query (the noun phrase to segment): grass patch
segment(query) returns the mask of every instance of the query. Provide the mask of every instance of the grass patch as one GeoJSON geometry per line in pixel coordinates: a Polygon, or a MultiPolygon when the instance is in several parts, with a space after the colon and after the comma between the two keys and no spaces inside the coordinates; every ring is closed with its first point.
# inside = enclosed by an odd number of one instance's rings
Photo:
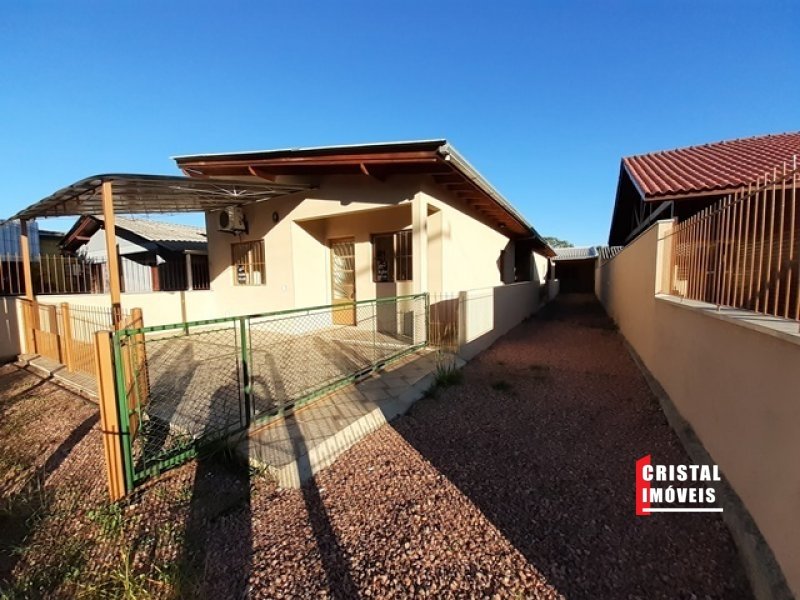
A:
{"type": "Polygon", "coordinates": [[[101,506],[100,508],[90,510],[87,514],[89,520],[98,525],[103,535],[108,538],[115,539],[122,535],[124,522],[123,509],[119,503],[111,503],[101,506]]]}
{"type": "Polygon", "coordinates": [[[12,581],[7,586],[0,582],[0,600],[11,600],[49,597],[53,591],[66,583],[77,583],[82,576],[86,560],[85,550],[87,543],[83,540],[66,538],[59,543],[54,543],[50,551],[57,558],[42,565],[30,574],[12,581]]]}

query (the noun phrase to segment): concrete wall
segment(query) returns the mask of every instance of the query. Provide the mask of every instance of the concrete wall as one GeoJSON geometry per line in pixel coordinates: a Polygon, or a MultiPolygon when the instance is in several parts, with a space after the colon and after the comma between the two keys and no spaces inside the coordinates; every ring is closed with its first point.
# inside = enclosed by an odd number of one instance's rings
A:
{"type": "Polygon", "coordinates": [[[449,293],[431,296],[431,304],[441,306],[452,314],[452,318],[458,320],[458,354],[467,361],[490,346],[500,337],[539,309],[543,299],[543,286],[535,281],[491,287],[467,290],[459,293],[449,293]]]}
{"type": "MultiPolygon", "coordinates": [[[[800,338],[796,324],[743,311],[725,310],[718,312],[714,306],[657,295],[662,288],[661,259],[665,244],[659,240],[672,228],[672,221],[657,223],[615,257],[598,267],[595,292],[624,335],[684,419],[688,422],[713,460],[719,464],[728,481],[758,526],[795,594],[800,594],[800,408],[800,338]]],[[[761,597],[772,597],[775,592],[765,591],[761,597]]]]}
{"type": "MultiPolygon", "coordinates": [[[[178,323],[185,320],[192,321],[216,318],[223,315],[217,314],[217,303],[213,293],[207,289],[181,292],[123,293],[121,297],[123,310],[129,311],[133,308],[142,308],[145,325],[150,326],[178,323]]],[[[63,302],[78,306],[110,307],[110,298],[108,294],[69,294],[65,295],[41,295],[36,298],[42,304],[59,304],[63,302]]]]}

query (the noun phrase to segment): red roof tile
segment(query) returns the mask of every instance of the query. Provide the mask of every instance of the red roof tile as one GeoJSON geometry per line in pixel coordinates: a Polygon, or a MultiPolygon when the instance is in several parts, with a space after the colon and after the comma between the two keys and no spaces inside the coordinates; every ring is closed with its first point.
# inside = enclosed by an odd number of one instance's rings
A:
{"type": "Polygon", "coordinates": [[[776,167],[782,167],[784,161],[791,163],[794,155],[800,155],[800,132],[795,132],[731,140],[652,153],[624,158],[623,162],[627,170],[647,199],[656,199],[666,196],[684,195],[688,196],[745,186],[776,167]]]}

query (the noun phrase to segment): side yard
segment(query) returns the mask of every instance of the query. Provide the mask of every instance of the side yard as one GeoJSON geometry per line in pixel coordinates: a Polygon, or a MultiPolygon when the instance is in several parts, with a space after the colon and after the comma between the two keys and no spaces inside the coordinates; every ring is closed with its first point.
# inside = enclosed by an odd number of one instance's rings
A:
{"type": "Polygon", "coordinates": [[[686,462],[686,457],[614,329],[594,299],[561,299],[541,316],[525,322],[465,367],[461,381],[438,389],[406,415],[363,440],[300,490],[280,490],[260,473],[237,466],[225,452],[180,467],[146,484],[124,503],[108,506],[96,409],[81,399],[10,365],[0,368],[0,588],[6,597],[356,597],[396,597],[675,598],[750,598],[750,592],[728,532],[716,515],[656,515],[643,519],[633,517],[633,464],[637,457],[650,452],[661,462],[686,462]]]}

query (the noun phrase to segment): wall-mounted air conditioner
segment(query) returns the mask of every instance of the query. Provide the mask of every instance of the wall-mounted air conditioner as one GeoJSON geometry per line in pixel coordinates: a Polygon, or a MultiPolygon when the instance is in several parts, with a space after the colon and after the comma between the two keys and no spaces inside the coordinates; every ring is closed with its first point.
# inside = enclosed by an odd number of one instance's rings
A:
{"type": "Polygon", "coordinates": [[[239,233],[246,232],[247,226],[243,211],[239,206],[231,206],[220,211],[218,221],[218,230],[221,231],[231,233],[239,233]]]}

